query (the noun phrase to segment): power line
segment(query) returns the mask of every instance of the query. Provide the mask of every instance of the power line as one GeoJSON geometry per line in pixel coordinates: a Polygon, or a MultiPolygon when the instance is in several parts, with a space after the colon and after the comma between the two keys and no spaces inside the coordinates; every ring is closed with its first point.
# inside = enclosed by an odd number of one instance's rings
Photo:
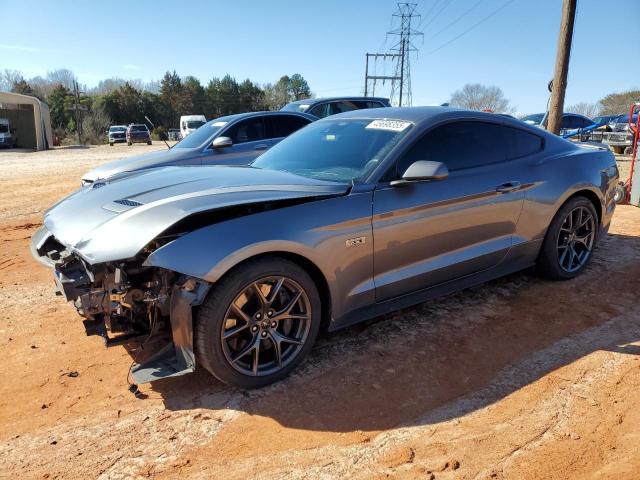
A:
{"type": "Polygon", "coordinates": [[[432,3],[431,7],[423,17],[418,25],[417,29],[420,30],[424,21],[428,19],[430,15],[434,10],[437,5],[442,1],[440,0],[436,0],[432,3]]]}
{"type": "Polygon", "coordinates": [[[431,25],[439,16],[452,2],[452,0],[448,0],[438,12],[436,12],[432,19],[424,26],[424,30],[425,29],[431,25]]]}
{"type": "Polygon", "coordinates": [[[433,36],[429,37],[429,41],[435,38],[440,34],[448,29],[454,25],[467,15],[482,3],[485,0],[478,0],[475,4],[459,16],[454,20],[433,35],[433,36]]]}
{"type": "Polygon", "coordinates": [[[436,48],[426,53],[430,55],[444,48],[468,33],[477,27],[497,14],[505,8],[516,0],[509,0],[501,6],[490,14],[474,24],[464,31],[455,37],[436,48]]]}

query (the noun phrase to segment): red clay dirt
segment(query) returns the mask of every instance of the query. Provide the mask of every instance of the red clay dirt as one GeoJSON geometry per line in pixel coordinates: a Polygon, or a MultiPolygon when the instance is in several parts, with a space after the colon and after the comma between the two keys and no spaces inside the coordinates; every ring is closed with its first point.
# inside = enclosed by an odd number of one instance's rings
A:
{"type": "Polygon", "coordinates": [[[304,365],[288,379],[261,391],[243,392],[222,385],[201,370],[192,375],[140,387],[148,398],[139,401],[127,391],[126,373],[132,360],[122,348],[104,349],[101,340],[86,336],[74,308],[53,294],[51,274],[29,257],[29,238],[41,221],[43,209],[76,187],[84,170],[132,150],[96,146],[79,153],[62,150],[33,154],[0,155],[0,346],[4,358],[0,376],[0,478],[234,478],[555,479],[640,479],[640,307],[640,208],[624,207],[617,209],[610,235],[602,241],[586,274],[570,282],[550,283],[527,271],[336,333],[324,334],[304,365]]]}

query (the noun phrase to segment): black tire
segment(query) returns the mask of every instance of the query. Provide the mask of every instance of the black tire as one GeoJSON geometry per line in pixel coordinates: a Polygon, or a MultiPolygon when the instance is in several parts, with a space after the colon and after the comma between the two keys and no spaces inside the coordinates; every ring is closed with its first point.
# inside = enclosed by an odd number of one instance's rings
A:
{"type": "Polygon", "coordinates": [[[627,146],[629,147],[625,147],[623,152],[625,156],[626,155],[631,155],[633,151],[633,147],[631,146],[627,146]]]}
{"type": "Polygon", "coordinates": [[[114,145],[114,143],[109,143],[109,144],[112,148],[114,145]]]}
{"type": "Polygon", "coordinates": [[[132,146],[132,142],[127,142],[127,144],[128,146],[132,146]]]}
{"type": "Polygon", "coordinates": [[[581,274],[590,262],[596,244],[599,228],[599,222],[596,210],[592,202],[588,199],[580,195],[569,200],[562,206],[553,219],[547,231],[537,262],[537,271],[542,275],[550,279],[557,280],[569,280],[581,274]],[[562,256],[559,245],[565,243],[562,239],[561,235],[565,235],[565,223],[570,213],[580,209],[584,209],[590,213],[593,219],[591,245],[585,258],[582,264],[578,266],[573,271],[569,271],[561,265],[562,256]]]}
{"type": "Polygon", "coordinates": [[[148,141],[147,144],[148,145],[152,145],[152,141],[148,141]]]}
{"type": "MultiPolygon", "coordinates": [[[[244,263],[227,274],[213,287],[197,313],[194,323],[194,343],[197,362],[224,383],[245,389],[260,388],[280,380],[290,374],[302,361],[310,351],[316,339],[321,321],[321,302],[317,288],[310,276],[298,265],[286,259],[277,257],[266,257],[244,263]],[[271,351],[273,357],[271,371],[265,366],[265,373],[244,373],[229,360],[229,340],[223,340],[223,330],[227,328],[228,316],[232,310],[232,303],[237,301],[240,295],[248,291],[254,283],[275,277],[286,279],[302,289],[306,295],[305,300],[308,305],[308,319],[303,321],[298,320],[298,325],[306,325],[304,341],[297,345],[276,348],[280,353],[277,358],[282,359],[289,351],[289,356],[282,365],[275,365],[275,345],[270,336],[263,339],[257,338],[263,333],[264,322],[259,326],[260,322],[255,319],[258,314],[252,314],[250,327],[245,329],[241,335],[252,337],[246,340],[236,337],[236,341],[246,342],[237,346],[237,350],[243,350],[249,343],[257,341],[257,352],[271,351]],[[261,328],[255,333],[250,333],[257,328],[261,328]]],[[[245,354],[250,356],[249,362],[256,365],[256,349],[245,354]]],[[[227,333],[238,325],[235,320],[227,333]]],[[[239,355],[234,360],[248,357],[239,355]]],[[[284,323],[277,326],[276,332],[284,323]]]]}

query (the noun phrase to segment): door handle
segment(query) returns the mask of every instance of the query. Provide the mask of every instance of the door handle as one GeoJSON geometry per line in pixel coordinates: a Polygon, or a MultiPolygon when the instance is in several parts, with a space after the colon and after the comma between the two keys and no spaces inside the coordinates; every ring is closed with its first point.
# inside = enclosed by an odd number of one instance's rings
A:
{"type": "Polygon", "coordinates": [[[270,147],[266,144],[260,144],[256,146],[255,145],[255,150],[265,150],[269,148],[270,147]]]}
{"type": "Polygon", "coordinates": [[[512,192],[519,189],[521,185],[521,183],[517,181],[513,181],[502,184],[495,189],[499,193],[507,193],[512,192]]]}

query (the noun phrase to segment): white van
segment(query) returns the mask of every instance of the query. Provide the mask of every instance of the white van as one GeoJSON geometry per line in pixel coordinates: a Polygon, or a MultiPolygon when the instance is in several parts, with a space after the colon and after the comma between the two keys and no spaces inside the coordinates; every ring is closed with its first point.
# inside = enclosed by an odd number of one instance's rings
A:
{"type": "Polygon", "coordinates": [[[14,139],[11,132],[9,120],[6,118],[0,118],[0,146],[13,147],[14,143],[14,139]]]}
{"type": "Polygon", "coordinates": [[[206,123],[206,119],[204,115],[187,115],[180,117],[180,132],[183,139],[198,128],[206,123]]]}

